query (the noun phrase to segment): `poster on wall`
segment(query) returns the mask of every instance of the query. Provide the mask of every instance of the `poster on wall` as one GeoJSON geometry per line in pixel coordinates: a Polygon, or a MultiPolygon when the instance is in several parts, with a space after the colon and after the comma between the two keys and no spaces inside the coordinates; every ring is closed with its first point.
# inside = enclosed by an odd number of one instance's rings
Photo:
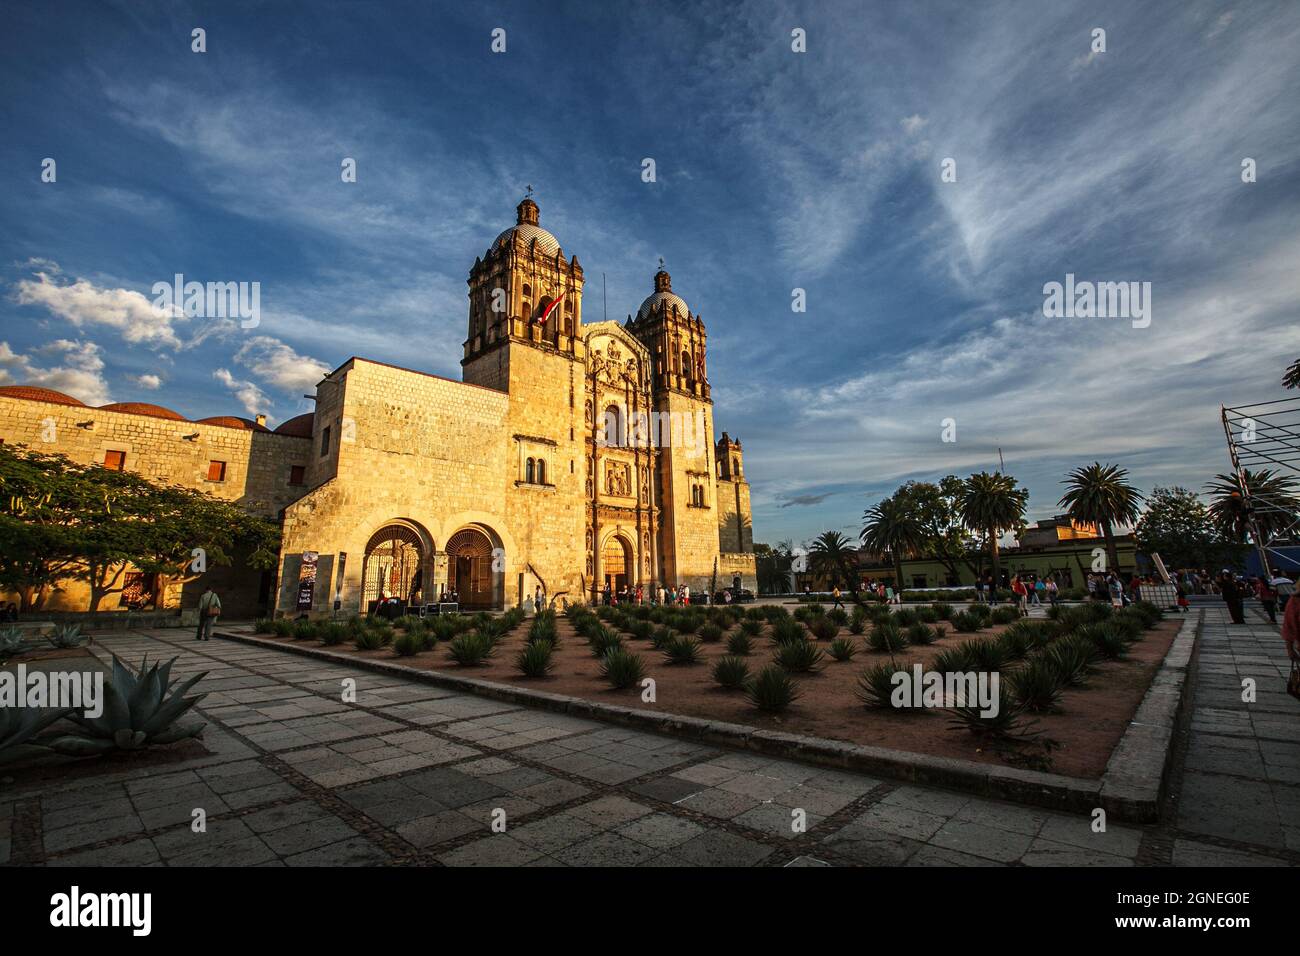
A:
{"type": "Polygon", "coordinates": [[[344,575],[347,556],[347,552],[339,552],[333,607],[336,612],[341,608],[341,601],[344,579],[344,575]]]}
{"type": "Polygon", "coordinates": [[[317,569],[318,553],[309,551],[302,554],[299,577],[297,607],[298,611],[308,611],[312,608],[317,569]]]}

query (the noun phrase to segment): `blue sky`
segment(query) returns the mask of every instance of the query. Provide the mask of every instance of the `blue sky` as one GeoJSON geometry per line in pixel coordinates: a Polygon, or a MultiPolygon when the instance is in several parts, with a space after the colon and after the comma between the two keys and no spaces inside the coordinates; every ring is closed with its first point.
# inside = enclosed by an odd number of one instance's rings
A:
{"type": "Polygon", "coordinates": [[[803,540],[831,527],[856,535],[863,510],[905,480],[996,468],[999,454],[1031,492],[1030,517],[1052,515],[1063,473],[1095,458],[1129,467],[1137,484],[1200,484],[1227,466],[1217,407],[1282,397],[1281,370],[1300,353],[1300,5],[1293,3],[540,3],[54,3],[6,4],[0,64],[0,385],[33,381],[90,401],[155,401],[192,417],[265,411],[278,421],[303,411],[318,374],[354,354],[458,378],[468,268],[512,218],[526,183],[534,185],[544,225],[587,270],[586,317],[599,318],[604,272],[611,317],[624,318],[648,294],[659,256],[708,329],[716,425],[744,441],[757,541],[803,540]],[[261,282],[261,325],[160,319],[147,307],[153,283],[179,272],[194,280],[261,282]],[[1088,280],[1152,282],[1152,321],[1044,318],[1042,286],[1069,273],[1088,280]],[[341,158],[357,159],[358,182],[341,183],[341,158]],[[207,53],[190,52],[192,28],[207,30],[207,53]],[[57,160],[57,183],[39,181],[44,157],[57,160]],[[806,289],[807,312],[791,312],[791,289],[806,289]],[[1258,182],[1241,182],[1242,158],[1256,160],[1258,182]],[[807,53],[791,52],[793,28],[807,30],[807,53]],[[489,51],[496,27],[506,29],[506,53],[489,51]],[[943,159],[956,160],[957,182],[941,182],[943,159]],[[645,157],[656,160],[657,183],[641,181],[645,157]],[[940,441],[943,419],[956,420],[956,442],[940,441]],[[1106,29],[1106,52],[1090,53],[1096,27],[1106,29]]]}

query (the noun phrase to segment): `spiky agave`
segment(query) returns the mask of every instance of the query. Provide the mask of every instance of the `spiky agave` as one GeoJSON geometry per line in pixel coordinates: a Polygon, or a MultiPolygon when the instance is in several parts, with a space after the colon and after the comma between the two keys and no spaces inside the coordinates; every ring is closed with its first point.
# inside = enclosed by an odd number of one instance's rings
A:
{"type": "Polygon", "coordinates": [[[115,654],[110,680],[105,682],[102,714],[92,718],[73,712],[68,718],[79,726],[79,732],[54,738],[47,743],[50,749],[71,756],[91,756],[117,750],[138,750],[157,744],[166,744],[199,736],[206,722],[179,723],[179,719],[206,695],[202,694],[188,698],[184,695],[209,672],[203,671],[174,686],[170,672],[177,658],[149,667],[145,657],[139,675],[133,674],[115,654]]]}
{"type": "Polygon", "coordinates": [[[57,626],[52,634],[47,636],[47,640],[54,648],[67,649],[78,647],[87,640],[87,636],[82,634],[80,624],[63,624],[57,626]]]}
{"type": "Polygon", "coordinates": [[[38,734],[57,720],[70,714],[73,710],[21,707],[0,708],[0,764],[12,762],[41,752],[45,749],[42,744],[33,742],[38,734]]]}

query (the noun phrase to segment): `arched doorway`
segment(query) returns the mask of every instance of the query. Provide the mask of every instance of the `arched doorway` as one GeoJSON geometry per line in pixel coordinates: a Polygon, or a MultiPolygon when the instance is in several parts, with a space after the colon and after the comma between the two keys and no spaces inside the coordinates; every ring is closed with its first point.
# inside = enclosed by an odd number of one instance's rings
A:
{"type": "Polygon", "coordinates": [[[389,597],[396,597],[406,604],[417,598],[422,587],[424,560],[424,547],[419,535],[415,530],[404,525],[395,524],[386,526],[374,534],[367,544],[363,566],[363,608],[371,614],[379,600],[389,597]]]}
{"type": "Polygon", "coordinates": [[[447,543],[448,567],[447,590],[456,590],[461,606],[468,608],[494,608],[498,602],[495,592],[496,575],[492,568],[493,544],[484,532],[476,528],[465,528],[455,533],[447,543]]]}
{"type": "Polygon", "coordinates": [[[602,549],[600,565],[604,584],[616,593],[621,587],[632,584],[634,579],[633,559],[631,549],[625,540],[620,535],[612,535],[605,543],[602,549]]]}

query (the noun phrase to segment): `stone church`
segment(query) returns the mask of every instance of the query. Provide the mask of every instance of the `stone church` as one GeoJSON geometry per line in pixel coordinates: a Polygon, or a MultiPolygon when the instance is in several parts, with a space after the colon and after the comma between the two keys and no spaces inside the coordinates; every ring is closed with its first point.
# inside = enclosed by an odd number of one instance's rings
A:
{"type": "MultiPolygon", "coordinates": [[[[225,417],[192,422],[156,405],[66,408],[70,397],[31,388],[0,388],[0,439],[27,442],[52,412],[61,412],[78,447],[56,449],[78,460],[97,461],[200,488],[284,520],[279,571],[238,585],[250,607],[274,603],[276,614],[366,612],[385,596],[428,604],[455,590],[463,606],[500,609],[530,602],[538,586],[549,598],[593,602],[604,587],[686,583],[694,595],[725,586],[756,587],[749,490],[739,441],[714,433],[704,325],[660,269],[652,290],[627,322],[584,320],[582,267],[540,223],[538,205],[527,197],[518,205],[516,223],[500,233],[470,268],[461,382],[353,356],[318,384],[315,409],[270,431],[260,422],[225,417]],[[100,426],[85,434],[82,411],[93,412],[100,426]]],[[[201,578],[167,600],[191,606],[204,585],[201,578]]]]}

